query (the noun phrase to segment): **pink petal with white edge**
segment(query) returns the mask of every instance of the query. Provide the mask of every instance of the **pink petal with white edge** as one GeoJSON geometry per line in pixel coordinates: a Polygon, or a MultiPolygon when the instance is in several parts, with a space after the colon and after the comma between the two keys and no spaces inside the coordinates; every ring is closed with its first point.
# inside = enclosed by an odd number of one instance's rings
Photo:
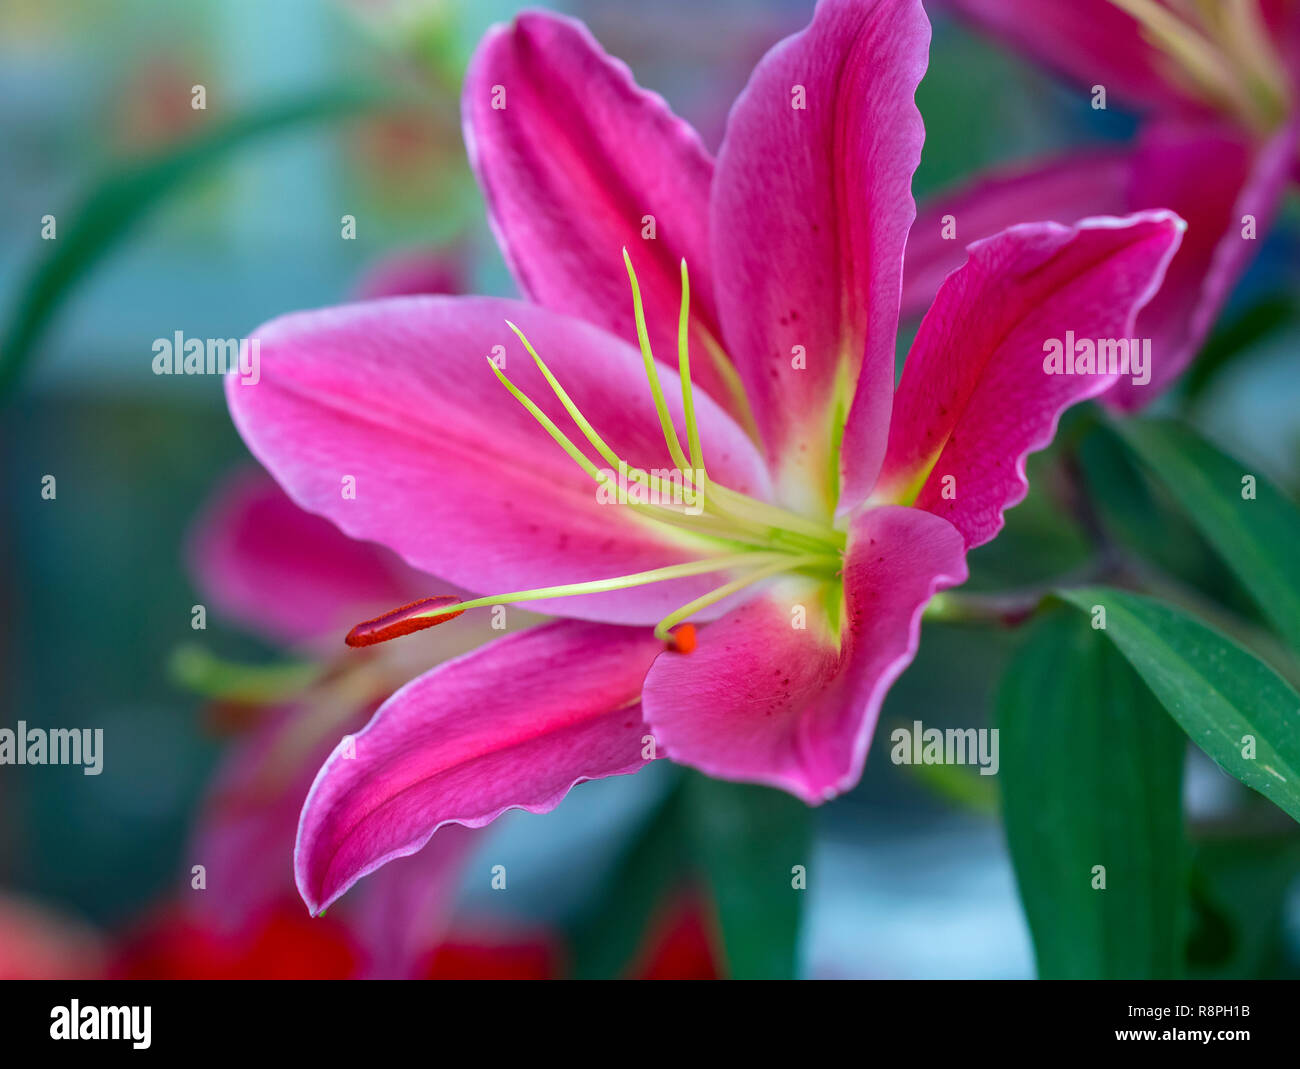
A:
{"type": "Polygon", "coordinates": [[[621,250],[627,246],[639,276],[652,346],[659,359],[676,362],[681,260],[686,258],[691,276],[695,358],[692,377],[717,400],[735,410],[732,395],[707,352],[718,336],[708,249],[708,202],[714,162],[691,126],[674,115],[660,96],[638,87],[626,65],[605,53],[581,22],[565,17],[532,11],[488,32],[471,62],[461,99],[466,146],[485,198],[490,223],[522,292],[540,304],[599,324],[631,342],[637,341],[632,302],[621,250]]]}
{"type": "Polygon", "coordinates": [[[646,680],[643,696],[645,716],[663,754],[718,778],[761,783],[783,789],[814,805],[850,788],[860,779],[884,694],[916,654],[922,611],[935,592],[963,582],[967,574],[962,537],[949,523],[931,514],[893,505],[860,512],[851,524],[844,571],[844,624],[838,641],[827,627],[819,592],[811,583],[790,579],[699,631],[697,648],[688,656],[665,654],[657,659],[646,680]],[[806,610],[806,629],[795,627],[795,608],[806,610]]]}
{"type": "Polygon", "coordinates": [[[951,520],[972,548],[992,538],[1003,525],[1003,511],[1022,500],[1028,489],[1023,468],[1027,454],[1049,444],[1062,410],[1109,388],[1116,374],[1047,374],[1044,358],[1053,339],[1063,345],[1067,332],[1088,340],[1132,338],[1137,315],[1158,288],[1179,241],[1183,224],[1172,212],[1149,212],[1122,219],[1088,219],[1071,228],[1052,223],[1023,224],[971,246],[969,261],[945,281],[912,346],[896,396],[887,457],[872,500],[911,503],[951,520]]]}
{"type": "Polygon", "coordinates": [[[298,888],[313,913],[330,905],[356,881],[392,859],[413,854],[445,823],[483,827],[509,808],[539,813],[553,809],[576,783],[641,769],[644,726],[638,701],[645,672],[664,646],[648,631],[563,620],[502,638],[418,677],[391,697],[353,740],[354,758],[345,738],[320,771],[303,808],[295,857],[298,888]]]}
{"type": "Polygon", "coordinates": [[[731,113],[714,180],[712,240],[718,298],[725,340],[749,394],[781,497],[788,504],[827,512],[860,501],[874,481],[887,437],[904,245],[915,210],[910,186],[925,134],[913,93],[926,68],[929,27],[919,0],[822,0],[809,28],[779,44],[761,61],[731,113]],[[841,455],[842,494],[835,493],[833,442],[851,404],[857,414],[841,455]]]}
{"type": "MultiPolygon", "coordinates": [[[[635,468],[672,468],[638,351],[598,328],[532,305],[490,298],[406,297],[285,316],[259,329],[262,379],[252,386],[228,377],[227,396],[234,422],[251,450],[299,505],[332,519],[347,535],[388,545],[412,565],[478,593],[497,594],[624,575],[706,556],[699,540],[646,521],[625,506],[599,503],[595,484],[506,390],[488,365],[489,354],[504,358],[509,377],[582,446],[580,434],[505,321],[515,321],[604,439],[635,468]]],[[[608,594],[569,597],[552,603],[565,615],[649,624],[727,578],[703,576],[608,594]]],[[[743,492],[768,497],[767,472],[747,436],[703,394],[695,408],[711,476],[743,492]]],[[[685,435],[677,376],[663,368],[664,388],[681,437],[685,435]]],[[[605,463],[587,446],[588,456],[601,468],[605,463]]]]}
{"type": "Polygon", "coordinates": [[[359,619],[387,607],[411,600],[430,589],[431,577],[408,567],[391,550],[347,537],[331,521],[298,508],[265,472],[250,467],[228,478],[211,497],[191,528],[187,554],[190,573],[205,603],[219,614],[271,640],[294,642],[341,634],[359,619]]]}

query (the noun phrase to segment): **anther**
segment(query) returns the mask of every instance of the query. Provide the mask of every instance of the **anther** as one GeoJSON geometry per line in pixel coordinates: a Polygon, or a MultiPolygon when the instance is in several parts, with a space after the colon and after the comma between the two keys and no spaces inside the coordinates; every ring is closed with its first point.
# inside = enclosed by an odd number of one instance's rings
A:
{"type": "Polygon", "coordinates": [[[430,610],[442,605],[457,605],[461,599],[450,595],[441,595],[421,599],[356,625],[348,634],[345,641],[349,647],[363,647],[379,643],[434,626],[452,619],[462,614],[463,609],[442,614],[428,615],[430,610]]]}

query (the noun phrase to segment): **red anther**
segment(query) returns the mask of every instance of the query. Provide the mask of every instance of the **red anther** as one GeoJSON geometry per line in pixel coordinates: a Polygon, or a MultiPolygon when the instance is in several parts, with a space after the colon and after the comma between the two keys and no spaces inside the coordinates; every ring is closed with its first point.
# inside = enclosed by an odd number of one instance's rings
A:
{"type": "Polygon", "coordinates": [[[461,615],[464,609],[439,615],[421,615],[440,605],[457,604],[461,599],[449,594],[424,598],[393,610],[373,619],[358,624],[346,636],[346,644],[351,647],[363,647],[376,644],[437,625],[461,615]]]}
{"type": "Polygon", "coordinates": [[[689,623],[683,623],[669,634],[668,650],[684,654],[689,654],[697,648],[697,637],[695,625],[689,623]]]}

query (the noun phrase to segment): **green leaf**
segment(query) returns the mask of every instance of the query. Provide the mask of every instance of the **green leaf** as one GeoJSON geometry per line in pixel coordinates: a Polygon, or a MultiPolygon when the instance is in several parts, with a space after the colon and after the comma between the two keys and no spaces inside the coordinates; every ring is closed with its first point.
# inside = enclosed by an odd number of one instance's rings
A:
{"type": "Polygon", "coordinates": [[[325,670],[322,665],[310,662],[288,662],[265,665],[242,664],[221,659],[200,645],[184,644],[173,651],[168,672],[176,685],[209,699],[263,705],[281,702],[295,697],[321,677],[325,670]]]}
{"type": "Polygon", "coordinates": [[[1189,973],[1197,979],[1259,979],[1295,975],[1295,965],[1286,961],[1285,903],[1290,889],[1300,871],[1300,842],[1292,825],[1291,835],[1256,835],[1249,837],[1216,837],[1196,844],[1193,858],[1192,887],[1195,916],[1189,946],[1189,973]]]}
{"type": "Polygon", "coordinates": [[[1184,376],[1179,388],[1188,403],[1195,403],[1208,394],[1209,387],[1241,356],[1268,338],[1300,321],[1300,304],[1293,295],[1282,292],[1267,296],[1231,320],[1216,328],[1184,376]]]}
{"type": "Polygon", "coordinates": [[[595,900],[584,912],[570,939],[575,979],[608,979],[622,976],[643,943],[656,908],[662,905],[675,887],[689,881],[691,863],[685,819],[683,786],[679,781],[653,810],[618,859],[595,900]]]}
{"type": "Polygon", "coordinates": [[[1173,494],[1194,523],[1249,592],[1263,614],[1294,649],[1300,648],[1300,509],[1258,473],[1224,453],[1185,426],[1173,422],[1133,420],[1116,427],[1122,438],[1173,494]],[[1254,499],[1244,497],[1243,478],[1253,478],[1254,499]]]}
{"type": "Polygon", "coordinates": [[[1181,814],[1181,783],[1185,740],[1134,672],[1098,634],[1074,614],[1053,613],[1040,620],[1004,677],[998,698],[1003,812],[1012,859],[1034,943],[1040,978],[1164,978],[1181,974],[1186,925],[1186,846],[1181,814]]]}
{"type": "Polygon", "coordinates": [[[19,288],[18,302],[0,342],[0,397],[6,393],[33,355],[36,345],[74,288],[148,213],[189,180],[205,175],[229,154],[260,137],[306,123],[328,119],[394,101],[391,92],[369,88],[336,88],[286,99],[217,124],[154,156],[113,167],[91,182],[78,207],[59,218],[58,239],[41,243],[43,250],[19,288]]]}
{"type": "Polygon", "coordinates": [[[791,979],[797,973],[800,920],[807,890],[795,889],[796,865],[811,879],[812,809],[781,790],[717,781],[692,772],[687,781],[688,816],[697,859],[706,876],[718,912],[729,974],[736,979],[791,979]]]}
{"type": "Polygon", "coordinates": [[[1090,500],[1109,538],[1134,550],[1142,560],[1149,561],[1185,585],[1239,611],[1249,612],[1252,603],[1211,547],[1165,488],[1142,466],[1129,446],[1120,437],[1118,424],[1098,423],[1078,444],[1078,461],[1090,500]]]}
{"type": "Polygon", "coordinates": [[[1273,669],[1218,632],[1172,606],[1128,592],[1105,588],[1082,588],[1061,592],[1061,596],[1088,614],[1098,605],[1106,609],[1104,634],[1118,648],[1193,742],[1230,774],[1274,802],[1294,819],[1300,820],[1300,696],[1273,669]]]}
{"type": "Polygon", "coordinates": [[[964,586],[966,592],[1000,591],[1039,583],[1047,583],[1086,564],[1091,548],[1087,539],[1052,492],[1058,459],[1051,451],[1030,456],[1027,463],[1030,492],[1020,505],[1006,513],[1006,524],[997,538],[975,549],[969,557],[970,579],[964,586]]]}
{"type": "Polygon", "coordinates": [[[996,817],[1000,805],[997,785],[992,781],[997,777],[981,775],[978,769],[963,765],[940,763],[933,764],[919,763],[900,766],[909,775],[935,796],[961,809],[987,817],[996,817]]]}

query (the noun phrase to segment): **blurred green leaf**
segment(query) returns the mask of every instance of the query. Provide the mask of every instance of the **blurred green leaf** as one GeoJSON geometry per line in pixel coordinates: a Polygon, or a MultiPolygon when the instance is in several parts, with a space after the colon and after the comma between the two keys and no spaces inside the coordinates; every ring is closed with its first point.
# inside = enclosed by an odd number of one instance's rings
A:
{"type": "Polygon", "coordinates": [[[116,166],[92,180],[77,209],[59,215],[59,237],[41,244],[45,247],[19,287],[16,305],[0,342],[0,397],[7,392],[30,360],[41,337],[74,288],[149,213],[186,182],[204,174],[231,153],[258,138],[307,123],[334,118],[393,101],[393,92],[374,88],[343,88],[327,89],[289,98],[223,121],[151,157],[116,166]]]}
{"type": "Polygon", "coordinates": [[[1096,587],[1064,591],[1060,595],[1088,615],[1098,606],[1105,609],[1105,628],[1100,632],[1112,641],[1194,743],[1230,774],[1272,801],[1296,820],[1300,820],[1300,697],[1273,669],[1218,632],[1172,606],[1125,591],[1096,587]]]}
{"type": "Polygon", "coordinates": [[[794,888],[796,865],[811,880],[812,808],[782,791],[759,786],[729,783],[690,773],[686,783],[688,818],[698,863],[705,874],[717,908],[729,974],[736,979],[790,979],[796,975],[800,922],[807,891],[794,888]]]}
{"type": "Polygon", "coordinates": [[[1264,298],[1233,319],[1222,324],[1214,331],[1184,376],[1180,388],[1186,401],[1193,404],[1202,398],[1219,375],[1239,357],[1273,334],[1300,321],[1300,303],[1293,294],[1279,293],[1264,298]]]}
{"type": "Polygon", "coordinates": [[[1003,809],[1010,850],[1033,939],[1040,978],[1162,978],[1181,973],[1186,923],[1186,846],[1181,814],[1181,785],[1185,740],[1137,675],[1098,633],[1075,614],[1055,612],[1041,619],[1005,674],[998,698],[1003,809]],[[1095,867],[1104,866],[1104,889],[1095,886],[1101,875],[1095,867]]]}
{"type": "Polygon", "coordinates": [[[1052,451],[1029,456],[1027,467],[1030,492],[1023,502],[1005,514],[1005,525],[997,538],[975,549],[969,556],[970,578],[963,588],[969,592],[1001,590],[1057,580],[1059,576],[1085,565],[1092,551],[1087,538],[1060,502],[1060,476],[1058,459],[1052,451]]]}
{"type": "Polygon", "coordinates": [[[1080,441],[1078,451],[1079,466],[1092,503],[1108,535],[1180,581],[1225,604],[1249,610],[1252,605],[1210,547],[1162,485],[1153,482],[1119,434],[1117,424],[1098,423],[1080,441]]]}
{"type": "Polygon", "coordinates": [[[1170,421],[1129,420],[1117,427],[1118,433],[1145,465],[1157,475],[1252,596],[1263,614],[1295,649],[1300,650],[1300,509],[1264,478],[1184,426],[1170,421]],[[1244,498],[1243,477],[1253,478],[1254,499],[1244,498]]]}
{"type": "Polygon", "coordinates": [[[264,705],[284,701],[297,695],[322,676],[324,666],[309,662],[289,662],[266,665],[252,665],[222,660],[200,645],[188,644],[174,649],[169,666],[171,678],[178,686],[209,699],[264,705]]]}
{"type": "Polygon", "coordinates": [[[622,852],[593,903],[586,908],[571,936],[573,976],[578,979],[608,979],[622,976],[642,944],[655,911],[676,887],[690,879],[691,862],[684,808],[684,787],[679,781],[650,813],[628,846],[622,852]]]}
{"type": "Polygon", "coordinates": [[[1286,895],[1300,873],[1300,840],[1295,835],[1212,838],[1196,845],[1192,865],[1193,926],[1188,945],[1189,972],[1194,978],[1255,979],[1296,975],[1296,962],[1286,960],[1284,923],[1286,895]]]}
{"type": "Polygon", "coordinates": [[[995,782],[996,776],[982,776],[979,770],[970,766],[941,763],[932,764],[918,763],[899,766],[915,780],[935,796],[959,808],[985,816],[996,816],[1000,806],[998,788],[995,782]]]}

